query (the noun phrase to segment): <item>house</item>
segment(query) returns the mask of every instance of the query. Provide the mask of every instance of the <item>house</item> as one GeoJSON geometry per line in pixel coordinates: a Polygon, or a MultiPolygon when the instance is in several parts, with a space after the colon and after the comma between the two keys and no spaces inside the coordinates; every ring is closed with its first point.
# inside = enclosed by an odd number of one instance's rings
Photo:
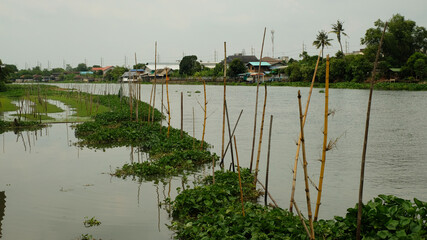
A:
{"type": "Polygon", "coordinates": [[[171,74],[173,70],[170,68],[166,67],[162,69],[157,69],[156,72],[156,74],[154,70],[148,75],[150,78],[154,78],[154,75],[156,75],[156,77],[160,77],[161,78],[166,76],[166,74],[170,75],[171,74]]]}
{"type": "Polygon", "coordinates": [[[102,73],[105,77],[105,74],[109,71],[113,70],[114,68],[114,66],[108,66],[104,67],[96,67],[91,69],[93,73],[94,72],[102,71],[102,73]]]}
{"type": "MultiPolygon", "coordinates": [[[[253,73],[257,73],[259,68],[260,62],[250,62],[246,64],[247,69],[248,67],[248,72],[253,73]]],[[[270,71],[271,64],[267,62],[261,62],[261,70],[260,72],[262,73],[270,71]]]]}
{"type": "Polygon", "coordinates": [[[268,57],[264,57],[260,60],[263,62],[267,62],[271,64],[272,65],[282,62],[282,60],[275,58],[268,57]]]}
{"type": "Polygon", "coordinates": [[[242,53],[238,53],[227,57],[226,60],[228,64],[232,62],[233,59],[239,58],[245,65],[249,63],[250,62],[254,62],[259,61],[257,57],[253,55],[243,55],[242,53]]]}
{"type": "Polygon", "coordinates": [[[140,75],[142,74],[136,71],[131,71],[133,70],[126,72],[122,74],[122,75],[119,79],[120,82],[129,82],[137,81],[141,79],[140,75]]]}

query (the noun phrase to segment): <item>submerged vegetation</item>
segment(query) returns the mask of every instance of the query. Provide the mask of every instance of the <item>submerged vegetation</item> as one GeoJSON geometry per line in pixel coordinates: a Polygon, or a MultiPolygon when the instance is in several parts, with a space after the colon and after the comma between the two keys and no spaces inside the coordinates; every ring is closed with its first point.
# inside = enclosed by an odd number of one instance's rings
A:
{"type": "MultiPolygon", "coordinates": [[[[248,169],[242,169],[243,196],[245,200],[244,207],[245,215],[242,214],[242,207],[239,202],[240,196],[237,173],[219,171],[215,172],[215,183],[213,183],[212,176],[208,176],[200,183],[192,189],[187,189],[180,193],[172,203],[172,214],[174,221],[170,227],[176,232],[176,239],[309,239],[299,217],[283,209],[257,204],[256,200],[259,195],[253,184],[253,176],[248,169]]],[[[363,206],[363,220],[362,235],[363,239],[424,239],[427,235],[427,203],[414,198],[414,202],[393,196],[380,195],[363,206]]],[[[314,223],[315,234],[317,239],[354,239],[356,229],[357,207],[349,208],[345,217],[336,217],[332,220],[320,220],[314,223]]],[[[307,226],[309,221],[305,220],[307,226]]]]}

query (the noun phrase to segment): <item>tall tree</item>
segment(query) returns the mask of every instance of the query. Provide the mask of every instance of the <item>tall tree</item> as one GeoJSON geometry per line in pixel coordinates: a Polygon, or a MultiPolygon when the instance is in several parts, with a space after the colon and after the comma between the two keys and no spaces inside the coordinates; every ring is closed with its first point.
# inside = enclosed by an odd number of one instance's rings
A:
{"type": "Polygon", "coordinates": [[[341,52],[343,53],[343,50],[341,40],[341,35],[347,36],[347,35],[344,31],[343,24],[344,22],[337,20],[337,22],[336,24],[332,24],[332,31],[329,32],[337,35],[337,39],[340,45],[341,52]]]}
{"type": "Polygon", "coordinates": [[[321,46],[321,55],[323,59],[323,51],[325,46],[331,46],[331,45],[330,41],[333,39],[329,39],[327,33],[325,32],[327,31],[321,30],[317,36],[315,41],[313,41],[313,46],[315,46],[318,50],[321,46]]]}
{"type": "Polygon", "coordinates": [[[227,72],[229,76],[234,78],[238,76],[238,74],[245,73],[247,69],[245,65],[241,60],[240,58],[234,58],[229,65],[228,72],[227,72]]]}
{"type": "Polygon", "coordinates": [[[201,65],[197,60],[197,56],[193,55],[189,56],[184,56],[181,61],[179,67],[179,73],[182,75],[187,75],[191,76],[196,72],[200,71],[202,69],[201,65]]]}

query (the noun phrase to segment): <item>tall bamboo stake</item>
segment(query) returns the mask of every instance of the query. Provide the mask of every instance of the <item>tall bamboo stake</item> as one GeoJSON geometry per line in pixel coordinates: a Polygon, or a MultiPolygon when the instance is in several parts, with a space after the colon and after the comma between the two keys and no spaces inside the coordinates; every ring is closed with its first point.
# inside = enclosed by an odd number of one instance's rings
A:
{"type": "Polygon", "coordinates": [[[314,231],[312,215],[311,208],[311,202],[310,198],[309,185],[307,168],[307,164],[305,146],[304,133],[303,128],[304,130],[303,123],[303,117],[302,113],[301,98],[300,91],[298,91],[299,115],[300,113],[300,138],[302,146],[303,164],[304,173],[305,185],[306,197],[308,214],[309,222],[310,225],[311,235],[310,239],[314,239],[314,231]]]}
{"type": "MultiPolygon", "coordinates": [[[[163,80],[165,79],[162,79],[161,86],[161,112],[160,129],[160,133],[162,130],[163,120],[163,116],[164,100],[164,82],[163,80]]],[[[166,67],[166,75],[167,77],[167,72],[168,70],[166,67]]],[[[194,112],[194,107],[193,110],[194,112]]]]}
{"type": "Polygon", "coordinates": [[[195,149],[195,120],[194,107],[192,107],[193,124],[193,149],[195,149]]]}
{"type": "Polygon", "coordinates": [[[265,93],[263,110],[261,123],[260,132],[258,149],[257,158],[256,164],[254,181],[254,185],[256,185],[257,177],[258,176],[259,164],[261,149],[263,133],[264,123],[265,113],[267,98],[267,84],[265,84],[265,93]]]}
{"type": "Polygon", "coordinates": [[[315,212],[314,221],[317,221],[318,217],[319,209],[321,202],[321,198],[323,182],[325,166],[326,158],[327,145],[328,123],[328,115],[329,111],[328,108],[329,86],[329,55],[328,53],[326,60],[326,69],[325,90],[325,102],[324,123],[324,133],[323,131],[324,137],[323,141],[322,160],[320,174],[319,178],[318,191],[316,206],[315,212]]]}
{"type": "Polygon", "coordinates": [[[156,91],[156,84],[157,68],[157,40],[155,43],[155,64],[154,81],[154,90],[153,103],[152,122],[154,123],[155,107],[156,91]]]}
{"type": "Polygon", "coordinates": [[[366,153],[368,137],[370,117],[371,106],[373,90],[374,80],[379,57],[384,37],[388,22],[386,22],[384,27],[378,48],[370,82],[370,90],[368,104],[365,131],[363,149],[362,155],[361,168],[360,182],[359,193],[358,208],[357,223],[356,240],[360,240],[361,228],[363,196],[364,175],[365,167],[366,153]]]}
{"type": "Polygon", "coordinates": [[[243,216],[245,216],[244,206],[243,197],[243,192],[242,188],[241,175],[239,162],[237,146],[236,139],[235,135],[234,137],[234,142],[236,153],[236,157],[238,173],[239,181],[240,194],[241,198],[242,210],[243,216]]]}
{"type": "Polygon", "coordinates": [[[181,129],[180,136],[182,139],[183,135],[183,92],[181,92],[181,129]]]}
{"type": "Polygon", "coordinates": [[[224,85],[223,106],[223,116],[222,135],[222,139],[221,158],[221,168],[225,167],[224,166],[223,164],[224,160],[224,143],[225,125],[225,111],[226,91],[226,77],[227,65],[226,46],[226,42],[224,42],[224,75],[223,79],[224,85]]]}
{"type": "Polygon", "coordinates": [[[266,172],[265,190],[265,196],[264,203],[265,201],[265,206],[267,206],[267,202],[268,186],[269,171],[270,155],[271,139],[272,127],[273,119],[273,115],[271,115],[270,120],[269,138],[268,145],[267,161],[266,172]]]}
{"type": "MultiPolygon", "coordinates": [[[[135,83],[137,84],[136,89],[137,90],[136,99],[137,100],[136,103],[136,121],[138,121],[139,117],[139,96],[138,98],[139,94],[139,83],[135,83]]],[[[137,60],[136,53],[134,54],[135,58],[135,65],[137,65],[137,60]]],[[[137,80],[138,82],[138,79],[137,80]]]]}
{"type": "MultiPolygon", "coordinates": [[[[147,122],[149,122],[150,124],[151,118],[150,119],[151,114],[151,107],[153,92],[154,85],[152,84],[151,92],[150,95],[150,99],[148,109],[148,117],[147,122]]],[[[154,106],[153,107],[154,109],[154,106]]]]}
{"type": "MultiPolygon", "coordinates": [[[[293,208],[293,204],[292,202],[294,198],[295,190],[296,186],[297,172],[298,161],[301,144],[301,132],[300,134],[297,149],[295,157],[293,173],[293,180],[292,187],[290,205],[289,210],[291,213],[293,208]]],[[[306,106],[303,121],[303,127],[305,126],[309,105],[316,75],[320,58],[320,51],[319,53],[312,80],[309,92],[306,106]]]]}
{"type": "Polygon", "coordinates": [[[263,38],[259,63],[258,73],[257,80],[256,100],[255,106],[254,121],[253,137],[251,154],[250,169],[251,173],[252,171],[253,159],[254,155],[255,141],[256,132],[257,122],[257,110],[258,104],[259,86],[260,82],[259,80],[261,69],[261,61],[263,52],[265,36],[266,31],[266,27],[265,26],[264,31],[263,38]]]}
{"type": "Polygon", "coordinates": [[[205,134],[206,125],[207,115],[207,104],[206,91],[206,87],[205,80],[203,80],[204,92],[204,110],[203,108],[204,114],[204,121],[203,126],[202,137],[200,149],[201,151],[203,148],[203,146],[205,134]]]}
{"type": "MultiPolygon", "coordinates": [[[[226,111],[226,115],[228,128],[229,138],[231,142],[232,137],[231,135],[231,131],[229,117],[227,103],[226,101],[225,107],[226,111]]],[[[231,160],[232,158],[231,166],[233,170],[234,173],[235,171],[234,157],[233,150],[233,146],[234,145],[230,144],[231,154],[231,160]]]]}
{"type": "Polygon", "coordinates": [[[167,104],[168,108],[167,106],[168,122],[168,127],[167,136],[169,139],[170,127],[170,106],[169,95],[168,86],[169,78],[166,72],[166,88],[167,100],[167,104]]]}

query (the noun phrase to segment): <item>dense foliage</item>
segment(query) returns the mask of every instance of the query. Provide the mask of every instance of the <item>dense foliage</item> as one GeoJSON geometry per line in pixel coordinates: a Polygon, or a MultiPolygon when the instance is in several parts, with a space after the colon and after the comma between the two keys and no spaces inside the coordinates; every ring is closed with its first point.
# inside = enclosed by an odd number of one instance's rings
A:
{"type": "MultiPolygon", "coordinates": [[[[240,193],[238,185],[237,173],[217,171],[215,175],[215,184],[212,183],[212,176],[207,177],[199,186],[184,191],[177,196],[172,206],[174,220],[171,227],[176,233],[175,238],[180,239],[309,239],[299,217],[286,210],[279,208],[265,207],[253,202],[257,195],[252,184],[253,178],[247,169],[242,169],[244,196],[252,196],[246,197],[244,207],[246,216],[243,216],[240,201],[240,193]]],[[[414,203],[394,196],[380,195],[363,206],[362,235],[363,239],[425,239],[427,235],[427,203],[414,198],[414,203]]],[[[357,205],[353,208],[349,208],[345,217],[336,217],[332,220],[320,220],[314,223],[315,234],[317,239],[355,239],[357,216],[357,205]]]]}

